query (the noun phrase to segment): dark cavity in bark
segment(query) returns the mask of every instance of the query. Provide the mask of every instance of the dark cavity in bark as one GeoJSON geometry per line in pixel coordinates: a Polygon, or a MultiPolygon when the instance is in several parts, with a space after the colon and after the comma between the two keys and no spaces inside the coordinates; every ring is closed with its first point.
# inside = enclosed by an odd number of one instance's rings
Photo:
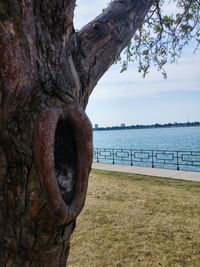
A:
{"type": "Polygon", "coordinates": [[[77,170],[77,153],[76,144],[74,136],[75,136],[73,128],[67,120],[61,119],[63,120],[59,120],[55,133],[55,143],[54,152],[55,168],[55,172],[59,187],[61,193],[65,203],[70,204],[73,199],[75,189],[77,170]]]}

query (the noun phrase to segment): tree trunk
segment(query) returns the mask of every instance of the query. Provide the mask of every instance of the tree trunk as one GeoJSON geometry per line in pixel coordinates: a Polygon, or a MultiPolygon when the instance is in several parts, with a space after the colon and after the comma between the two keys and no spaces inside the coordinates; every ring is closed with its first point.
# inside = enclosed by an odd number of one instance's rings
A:
{"type": "Polygon", "coordinates": [[[75,220],[83,207],[85,199],[89,174],[92,161],[92,134],[91,125],[84,111],[90,94],[97,82],[129,40],[150,7],[153,1],[121,1],[117,0],[99,17],[76,34],[73,27],[73,15],[75,0],[62,1],[38,0],[21,1],[17,0],[0,0],[0,267],[65,266],[68,257],[70,236],[75,226],[75,220]],[[134,16],[136,11],[140,11],[140,15],[134,16]]]}
{"type": "Polygon", "coordinates": [[[0,165],[0,243],[0,266],[65,266],[69,250],[69,242],[70,236],[75,226],[75,219],[83,207],[87,186],[87,181],[90,169],[92,156],[92,140],[91,125],[79,103],[77,92],[77,75],[74,68],[69,39],[73,35],[72,18],[73,3],[62,6],[49,4],[45,1],[35,1],[34,6],[30,4],[20,4],[16,1],[15,6],[10,7],[7,2],[1,2],[1,12],[5,10],[4,17],[1,13],[0,32],[0,68],[1,72],[0,95],[0,165]],[[63,12],[67,12],[68,15],[65,22],[61,21],[63,12]],[[61,27],[63,23],[67,23],[66,28],[61,27]],[[57,12],[57,16],[53,17],[53,12],[57,12]],[[60,21],[55,19],[60,16],[60,21]]]}

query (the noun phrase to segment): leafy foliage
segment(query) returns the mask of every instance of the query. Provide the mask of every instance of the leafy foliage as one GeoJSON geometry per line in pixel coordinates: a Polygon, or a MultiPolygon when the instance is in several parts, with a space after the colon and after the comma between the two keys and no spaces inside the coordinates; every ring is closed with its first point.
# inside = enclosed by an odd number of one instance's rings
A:
{"type": "Polygon", "coordinates": [[[162,0],[156,0],[145,20],[136,33],[133,38],[124,51],[124,55],[121,55],[118,60],[122,65],[122,72],[127,69],[129,62],[138,62],[138,70],[144,77],[148,73],[151,66],[157,66],[158,70],[162,72],[164,78],[166,78],[166,72],[163,66],[168,62],[176,62],[180,57],[184,47],[191,43],[195,52],[198,50],[200,42],[200,0],[170,0],[166,1],[162,0]],[[169,4],[173,11],[166,12],[169,8],[169,4]]]}

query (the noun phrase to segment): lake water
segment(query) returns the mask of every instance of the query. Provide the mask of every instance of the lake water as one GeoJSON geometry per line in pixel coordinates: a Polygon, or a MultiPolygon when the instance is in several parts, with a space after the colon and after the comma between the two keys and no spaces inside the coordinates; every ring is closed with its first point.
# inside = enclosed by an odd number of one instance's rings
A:
{"type": "Polygon", "coordinates": [[[99,131],[93,131],[94,148],[101,148],[94,150],[94,161],[137,165],[143,166],[167,168],[187,170],[200,171],[200,127],[178,127],[176,128],[163,128],[141,129],[121,130],[99,131]],[[198,151],[196,152],[189,152],[191,151],[198,151]],[[164,150],[166,151],[159,151],[164,150]]]}
{"type": "Polygon", "coordinates": [[[141,129],[121,130],[99,131],[93,131],[94,148],[118,148],[147,149],[158,150],[156,149],[167,150],[196,150],[200,151],[200,127],[178,127],[176,128],[163,128],[141,129]]]}

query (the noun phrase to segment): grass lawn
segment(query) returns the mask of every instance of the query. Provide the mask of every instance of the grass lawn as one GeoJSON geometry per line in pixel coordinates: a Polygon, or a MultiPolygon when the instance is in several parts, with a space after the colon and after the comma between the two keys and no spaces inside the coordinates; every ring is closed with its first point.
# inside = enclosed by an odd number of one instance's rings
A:
{"type": "Polygon", "coordinates": [[[71,249],[68,261],[68,267],[154,267],[160,266],[171,267],[200,267],[200,183],[130,174],[102,171],[92,171],[90,176],[88,193],[86,203],[83,211],[77,221],[77,226],[71,240],[71,249]]]}

